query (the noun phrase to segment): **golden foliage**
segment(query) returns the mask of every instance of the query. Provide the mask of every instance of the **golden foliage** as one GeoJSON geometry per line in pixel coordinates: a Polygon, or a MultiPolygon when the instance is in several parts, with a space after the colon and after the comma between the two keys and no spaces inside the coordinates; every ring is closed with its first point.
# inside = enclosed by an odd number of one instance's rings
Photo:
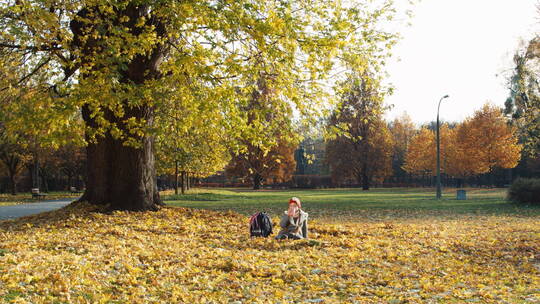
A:
{"type": "Polygon", "coordinates": [[[506,168],[514,168],[520,160],[522,147],[518,142],[515,128],[509,126],[500,109],[490,104],[485,104],[480,110],[476,111],[473,117],[463,122],[458,129],[457,140],[460,144],[461,153],[465,155],[471,165],[469,170],[476,174],[491,172],[495,167],[506,168]]]}
{"type": "Polygon", "coordinates": [[[240,106],[245,100],[245,93],[257,88],[251,80],[262,74],[275,75],[273,88],[279,88],[277,94],[283,97],[278,106],[292,106],[308,118],[321,111],[328,99],[323,81],[333,73],[333,67],[343,64],[359,69],[369,63],[380,68],[398,37],[397,33],[385,31],[383,26],[397,14],[390,0],[380,7],[371,6],[370,1],[361,1],[353,7],[321,0],[304,3],[293,1],[252,1],[242,0],[230,2],[202,1],[183,2],[125,1],[60,1],[44,4],[41,0],[0,2],[3,29],[0,33],[0,96],[8,101],[0,104],[4,112],[0,112],[13,128],[33,134],[37,131],[42,138],[55,142],[63,138],[81,141],[99,140],[100,135],[108,135],[130,145],[139,146],[135,139],[168,126],[153,124],[153,120],[131,111],[140,107],[160,111],[175,103],[191,102],[209,112],[219,110],[226,115],[237,133],[245,127],[240,106]],[[84,107],[91,115],[83,125],[79,112],[84,107]]]}
{"type": "Polygon", "coordinates": [[[393,138],[394,144],[395,153],[401,156],[401,155],[405,154],[412,138],[414,136],[416,129],[411,117],[404,111],[401,116],[397,117],[390,123],[389,128],[393,138]]]}
{"type": "MultiPolygon", "coordinates": [[[[508,125],[500,109],[490,104],[485,104],[480,110],[476,111],[474,115],[458,125],[456,128],[450,129],[446,123],[440,126],[441,171],[451,176],[458,177],[463,177],[491,172],[494,168],[512,168],[516,167],[521,157],[522,145],[518,144],[518,140],[515,128],[508,125]]],[[[436,137],[435,132],[424,127],[412,139],[408,149],[403,168],[407,172],[415,174],[436,174],[436,137]]]]}
{"type": "Polygon", "coordinates": [[[436,164],[435,144],[433,132],[426,128],[422,128],[416,135],[412,137],[405,159],[405,162],[403,168],[407,172],[415,174],[426,174],[435,172],[433,168],[436,164]]]}
{"type": "Polygon", "coordinates": [[[249,239],[246,217],[239,214],[177,208],[165,208],[156,212],[139,213],[115,212],[108,214],[95,212],[95,207],[83,204],[69,206],[58,211],[0,223],[0,299],[6,302],[27,303],[67,302],[72,303],[258,303],[308,301],[315,303],[394,303],[461,302],[472,301],[488,303],[540,301],[540,242],[540,229],[535,218],[496,216],[464,216],[458,219],[429,219],[373,221],[360,223],[328,224],[315,219],[311,226],[311,240],[281,242],[270,239],[249,239]]]}

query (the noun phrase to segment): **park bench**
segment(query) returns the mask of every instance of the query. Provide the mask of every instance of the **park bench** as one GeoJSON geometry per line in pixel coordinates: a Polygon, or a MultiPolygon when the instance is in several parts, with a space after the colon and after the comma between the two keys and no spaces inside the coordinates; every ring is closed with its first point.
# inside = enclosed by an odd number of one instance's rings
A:
{"type": "Polygon", "coordinates": [[[71,186],[70,188],[70,192],[73,193],[82,193],[82,191],[76,189],[76,187],[71,186]]]}
{"type": "Polygon", "coordinates": [[[45,193],[40,193],[39,188],[33,188],[31,189],[32,197],[33,198],[41,198],[46,197],[47,194],[45,193]]]}

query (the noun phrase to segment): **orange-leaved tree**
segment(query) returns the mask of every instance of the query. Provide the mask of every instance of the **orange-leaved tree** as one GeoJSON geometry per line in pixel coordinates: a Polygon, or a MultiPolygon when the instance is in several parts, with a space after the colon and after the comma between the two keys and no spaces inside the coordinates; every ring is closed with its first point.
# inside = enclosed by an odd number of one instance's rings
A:
{"type": "MultiPolygon", "coordinates": [[[[436,145],[435,132],[424,126],[410,141],[405,158],[403,168],[406,172],[417,175],[434,175],[436,171],[436,145]]],[[[441,161],[441,172],[448,173],[451,169],[453,161],[452,158],[455,145],[454,134],[456,133],[446,124],[442,124],[440,128],[440,139],[441,161]]]]}
{"type": "Polygon", "coordinates": [[[476,111],[473,117],[467,119],[459,126],[457,134],[458,150],[458,156],[455,161],[461,163],[463,170],[475,174],[491,173],[495,168],[514,168],[520,160],[522,147],[519,143],[515,128],[509,125],[500,108],[490,104],[485,104],[480,110],[476,111]]]}
{"type": "Polygon", "coordinates": [[[433,137],[433,133],[428,129],[424,127],[414,136],[412,138],[408,147],[403,168],[406,172],[417,175],[426,175],[432,173],[434,157],[433,148],[434,144],[433,137]]]}
{"type": "MultiPolygon", "coordinates": [[[[496,168],[511,168],[516,167],[520,159],[522,147],[518,142],[515,128],[509,125],[500,108],[487,104],[477,111],[472,118],[468,118],[454,129],[450,129],[445,123],[440,128],[441,146],[441,172],[453,177],[460,178],[492,172],[496,168]]],[[[418,175],[434,174],[436,170],[436,150],[435,135],[433,131],[424,128],[412,139],[408,149],[403,168],[407,172],[418,175]]]]}
{"type": "Polygon", "coordinates": [[[393,141],[386,122],[381,118],[384,111],[383,100],[386,93],[380,85],[380,80],[377,76],[366,71],[360,74],[351,73],[349,79],[341,84],[343,89],[340,103],[330,117],[328,127],[329,134],[336,133],[333,139],[329,140],[326,150],[326,158],[331,170],[333,180],[339,182],[345,179],[355,179],[361,184],[363,190],[369,190],[372,181],[381,181],[392,173],[392,165],[393,141]]]}

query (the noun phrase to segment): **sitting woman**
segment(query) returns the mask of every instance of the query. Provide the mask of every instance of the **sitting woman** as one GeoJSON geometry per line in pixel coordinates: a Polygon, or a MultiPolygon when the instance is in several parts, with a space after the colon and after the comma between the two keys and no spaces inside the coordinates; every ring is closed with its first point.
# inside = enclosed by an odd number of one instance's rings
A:
{"type": "Polygon", "coordinates": [[[290,199],[289,204],[288,210],[282,215],[280,223],[281,229],[275,239],[302,239],[307,238],[307,225],[308,213],[304,212],[301,208],[301,203],[299,199],[295,197],[290,199]]]}

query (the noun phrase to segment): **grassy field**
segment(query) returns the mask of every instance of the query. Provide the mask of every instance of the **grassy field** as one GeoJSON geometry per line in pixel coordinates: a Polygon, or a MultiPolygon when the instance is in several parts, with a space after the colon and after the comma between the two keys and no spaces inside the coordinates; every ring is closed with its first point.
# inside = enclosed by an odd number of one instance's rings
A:
{"type": "Polygon", "coordinates": [[[6,194],[4,193],[0,194],[0,206],[13,205],[25,203],[32,203],[37,202],[43,200],[51,200],[65,198],[75,198],[80,196],[81,194],[73,193],[65,191],[55,191],[47,193],[47,196],[39,198],[33,198],[31,193],[17,193],[16,195],[6,194]]]}
{"type": "Polygon", "coordinates": [[[428,189],[375,189],[365,193],[356,189],[290,191],[209,190],[200,188],[184,196],[163,195],[171,206],[155,212],[119,212],[105,213],[98,207],[83,203],[74,203],[59,210],[14,220],[0,221],[0,303],[303,303],[540,303],[540,211],[538,207],[519,207],[504,201],[504,189],[468,189],[469,201],[457,201],[451,198],[456,191],[448,190],[443,201],[433,200],[434,192],[428,189]],[[249,238],[247,215],[258,210],[268,210],[276,221],[291,196],[299,196],[310,215],[310,240],[277,241],[272,238],[249,238]]]}
{"type": "Polygon", "coordinates": [[[272,190],[260,191],[233,189],[195,189],[185,195],[175,195],[170,192],[164,192],[162,196],[168,205],[224,211],[230,210],[243,214],[251,214],[258,211],[267,211],[273,214],[281,214],[287,207],[288,199],[293,196],[300,197],[304,208],[312,218],[318,218],[327,221],[337,220],[342,221],[371,220],[378,220],[386,218],[397,218],[408,219],[420,217],[453,217],[487,215],[505,215],[536,216],[540,215],[540,207],[520,207],[505,200],[507,189],[467,189],[467,200],[456,200],[456,189],[445,189],[442,200],[438,201],[434,198],[435,194],[434,189],[423,188],[407,189],[391,188],[393,189],[373,189],[365,192],[359,189],[297,190],[276,191],[272,190]]]}

